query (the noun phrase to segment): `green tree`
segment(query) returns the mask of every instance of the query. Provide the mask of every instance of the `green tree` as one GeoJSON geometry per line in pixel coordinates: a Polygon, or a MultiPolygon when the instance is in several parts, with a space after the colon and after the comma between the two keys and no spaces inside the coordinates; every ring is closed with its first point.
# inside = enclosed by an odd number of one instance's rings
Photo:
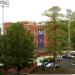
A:
{"type": "MultiPolygon", "coordinates": [[[[64,20],[60,20],[59,24],[58,25],[57,30],[55,36],[56,43],[55,52],[62,53],[60,52],[64,51],[68,50],[68,29],[67,24],[68,26],[68,21],[64,20]]],[[[45,25],[44,30],[45,28],[45,34],[47,35],[48,39],[48,50],[50,51],[54,51],[54,42],[53,44],[54,38],[53,25],[51,22],[46,22],[45,25]]]]}
{"type": "MultiPolygon", "coordinates": [[[[68,35],[70,38],[70,45],[69,43],[70,47],[70,50],[74,49],[73,50],[75,49],[75,45],[74,41],[75,43],[74,37],[75,39],[75,11],[73,11],[70,9],[68,9],[67,12],[67,16],[68,26],[69,24],[68,29],[68,33],[71,33],[69,34],[71,35],[68,34],[68,35]]],[[[69,40],[69,39],[68,38],[68,40],[69,40]]]]}
{"type": "Polygon", "coordinates": [[[71,42],[71,46],[74,51],[75,47],[75,11],[74,11],[72,12],[71,13],[71,14],[69,18],[70,28],[70,36],[71,34],[70,38],[71,42]]]}
{"type": "Polygon", "coordinates": [[[59,40],[61,43],[59,50],[61,49],[61,51],[67,51],[68,49],[68,21],[66,20],[60,20],[60,21],[59,25],[60,23],[59,28],[59,32],[60,36],[58,36],[59,38],[59,40]]]}
{"type": "Polygon", "coordinates": [[[53,54],[55,59],[55,58],[57,52],[61,52],[62,48],[63,48],[63,46],[65,46],[66,41],[65,41],[67,39],[67,36],[66,35],[67,33],[64,35],[65,32],[64,29],[67,31],[67,29],[65,29],[64,25],[67,23],[64,20],[62,20],[62,17],[64,17],[64,15],[60,13],[61,8],[57,6],[54,6],[48,10],[49,10],[45,11],[45,13],[44,13],[45,16],[48,16],[50,20],[50,21],[46,22],[46,24],[45,24],[47,28],[45,30],[46,31],[46,34],[48,38],[48,50],[53,51],[54,54],[53,54]],[[62,36],[63,34],[64,36],[62,36]],[[62,40],[64,40],[62,41],[62,40]],[[63,22],[62,22],[63,21],[63,22]],[[66,37],[65,36],[66,36],[66,37]],[[52,41],[52,42],[51,41],[52,41]],[[64,42],[63,42],[64,41],[64,42]]]}
{"type": "Polygon", "coordinates": [[[70,20],[75,21],[75,11],[71,13],[70,20]]]}
{"type": "Polygon", "coordinates": [[[71,33],[70,31],[71,37],[70,36],[71,43],[71,47],[74,51],[75,49],[75,20],[73,19],[70,23],[70,29],[71,33]]]}
{"type": "Polygon", "coordinates": [[[4,44],[2,44],[6,47],[5,48],[3,51],[3,55],[4,59],[2,60],[1,58],[2,62],[3,64],[4,62],[4,66],[8,67],[12,66],[17,68],[17,73],[19,73],[19,70],[24,67],[28,67],[29,65],[33,63],[34,59],[34,47],[33,40],[33,36],[28,32],[27,31],[21,23],[13,23],[8,29],[6,33],[4,35],[4,44]]]}

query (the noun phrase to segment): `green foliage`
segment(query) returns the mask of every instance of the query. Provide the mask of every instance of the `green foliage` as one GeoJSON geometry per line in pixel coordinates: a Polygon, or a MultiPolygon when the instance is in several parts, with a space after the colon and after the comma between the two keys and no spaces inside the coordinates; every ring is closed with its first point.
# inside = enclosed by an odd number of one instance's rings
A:
{"type": "Polygon", "coordinates": [[[57,21],[61,18],[59,17],[63,17],[65,16],[61,13],[60,12],[61,8],[57,6],[52,6],[54,7],[50,8],[43,13],[43,15],[44,15],[50,18],[50,20],[54,22],[55,21],[57,21]]]}
{"type": "Polygon", "coordinates": [[[70,17],[71,20],[75,21],[75,11],[73,12],[72,13],[70,17]]]}
{"type": "Polygon", "coordinates": [[[70,27],[70,31],[71,37],[70,35],[71,41],[71,46],[73,49],[74,51],[75,47],[75,11],[73,12],[72,12],[69,19],[70,27]]]}
{"type": "Polygon", "coordinates": [[[71,35],[71,45],[74,50],[75,48],[75,21],[71,21],[70,23],[70,27],[71,35]]]}
{"type": "Polygon", "coordinates": [[[2,63],[5,63],[3,64],[10,67],[11,66],[18,67],[22,68],[23,67],[29,66],[34,60],[34,49],[33,38],[31,37],[33,37],[30,33],[29,35],[29,31],[28,33],[27,31],[23,26],[21,23],[15,23],[13,24],[9,27],[7,31],[3,36],[4,40],[3,38],[3,44],[4,42],[3,46],[4,48],[3,49],[3,53],[2,54],[4,58],[5,59],[1,58],[2,63]]]}
{"type": "MultiPolygon", "coordinates": [[[[57,32],[55,35],[56,43],[55,47],[55,51],[66,50],[67,50],[68,44],[68,35],[67,31],[66,33],[67,29],[66,30],[62,24],[60,28],[60,25],[57,32]],[[65,30],[64,31],[64,29],[65,29],[65,30]]],[[[48,44],[49,45],[48,48],[50,50],[54,50],[54,44],[50,42],[54,41],[54,35],[52,31],[50,30],[49,29],[46,33],[48,32],[47,37],[48,35],[48,41],[49,39],[48,44]]],[[[49,26],[48,28],[50,28],[49,26]]],[[[65,25],[65,27],[66,27],[66,26],[65,25]]]]}
{"type": "Polygon", "coordinates": [[[50,21],[48,21],[44,24],[46,25],[45,31],[48,38],[48,50],[57,52],[61,52],[62,50],[66,50],[68,46],[68,31],[67,24],[68,26],[68,21],[60,19],[64,16],[64,15],[60,13],[61,8],[57,6],[53,6],[53,7],[46,11],[45,11],[44,15],[49,17],[50,19],[50,21]]]}

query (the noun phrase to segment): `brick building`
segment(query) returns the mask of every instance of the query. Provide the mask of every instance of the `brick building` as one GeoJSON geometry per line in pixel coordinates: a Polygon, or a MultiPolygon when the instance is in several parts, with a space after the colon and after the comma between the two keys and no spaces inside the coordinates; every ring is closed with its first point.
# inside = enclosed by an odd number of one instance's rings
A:
{"type": "MultiPolygon", "coordinates": [[[[24,21],[22,22],[21,22],[28,31],[29,29],[29,33],[30,31],[34,36],[34,41],[36,45],[36,48],[45,48],[47,45],[47,38],[43,30],[43,27],[42,26],[37,24],[38,23],[28,21],[24,21]]],[[[4,31],[5,33],[8,28],[12,23],[10,22],[6,22],[8,23],[4,23],[4,31]]]]}

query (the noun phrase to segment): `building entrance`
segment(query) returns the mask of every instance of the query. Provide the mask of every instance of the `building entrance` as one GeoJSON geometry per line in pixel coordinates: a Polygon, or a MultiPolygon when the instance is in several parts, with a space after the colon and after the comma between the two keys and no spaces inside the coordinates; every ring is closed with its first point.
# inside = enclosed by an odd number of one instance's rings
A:
{"type": "Polygon", "coordinates": [[[44,33],[42,32],[38,32],[38,48],[44,48],[44,33]]]}

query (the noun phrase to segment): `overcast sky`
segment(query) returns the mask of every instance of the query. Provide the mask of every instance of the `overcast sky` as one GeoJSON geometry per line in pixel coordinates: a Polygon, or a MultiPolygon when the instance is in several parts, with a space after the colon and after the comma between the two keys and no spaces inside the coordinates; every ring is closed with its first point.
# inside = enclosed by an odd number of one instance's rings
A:
{"type": "MultiPolygon", "coordinates": [[[[43,12],[49,8],[53,6],[57,6],[55,5],[59,6],[64,10],[68,8],[74,10],[75,10],[75,0],[9,0],[9,7],[5,7],[4,10],[4,22],[10,22],[25,21],[35,21],[36,22],[43,21],[47,20],[47,17],[43,16],[42,15],[43,12]]],[[[0,25],[2,21],[2,19],[1,21],[2,13],[2,9],[0,6],[0,25]]]]}

